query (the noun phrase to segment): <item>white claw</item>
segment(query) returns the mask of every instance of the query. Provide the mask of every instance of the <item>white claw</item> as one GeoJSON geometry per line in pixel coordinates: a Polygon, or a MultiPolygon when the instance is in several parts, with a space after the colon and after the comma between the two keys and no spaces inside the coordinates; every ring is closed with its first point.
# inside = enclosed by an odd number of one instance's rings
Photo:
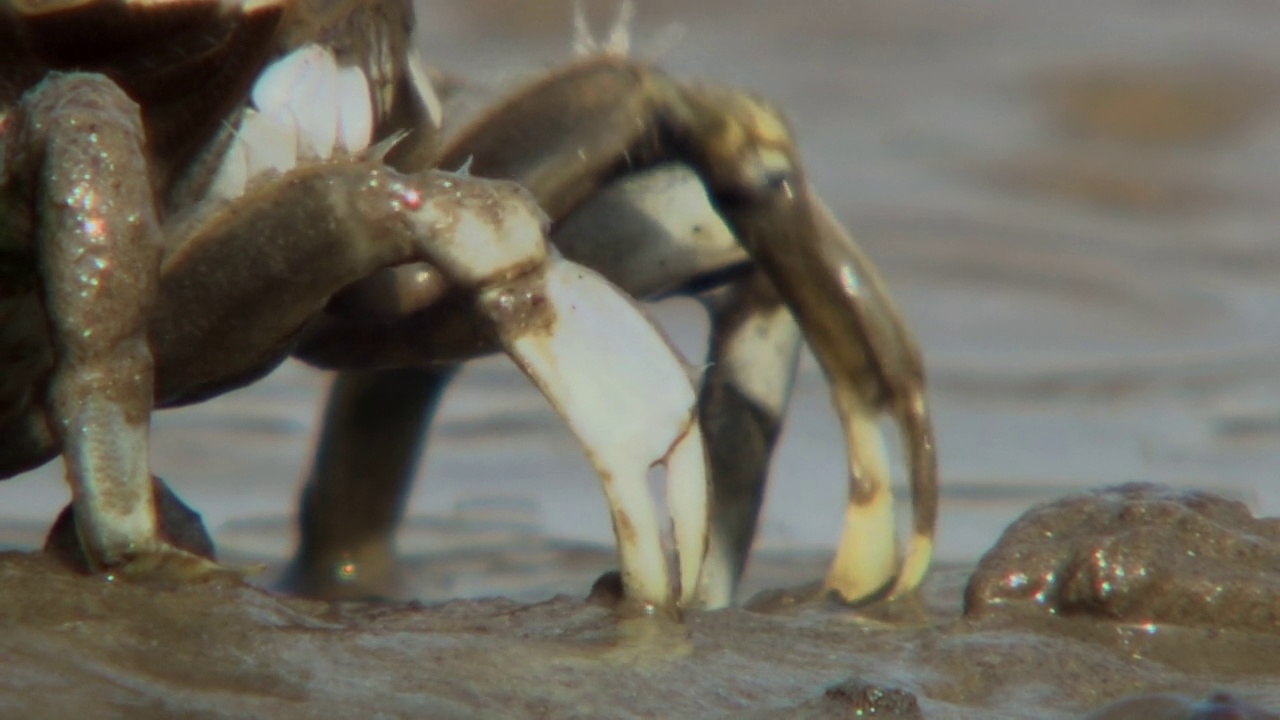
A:
{"type": "Polygon", "coordinates": [[[495,320],[505,349],[540,388],[580,440],[601,477],[617,535],[622,576],[628,599],[669,610],[675,607],[659,522],[646,477],[651,466],[664,465],[667,473],[669,513],[674,523],[683,603],[696,593],[707,542],[708,479],[702,437],[695,415],[696,396],[687,371],[670,346],[629,297],[593,271],[559,257],[550,258],[544,277],[516,292],[508,285],[483,290],[480,302],[495,320]],[[515,304],[530,302],[547,310],[535,323],[525,311],[511,312],[515,304]]]}
{"type": "Polygon", "coordinates": [[[279,122],[276,116],[247,109],[235,142],[244,149],[247,165],[247,178],[252,179],[262,173],[272,171],[282,173],[292,169],[297,165],[298,157],[295,129],[290,126],[279,122]]]}
{"type": "Polygon", "coordinates": [[[687,431],[673,445],[666,459],[668,511],[672,521],[680,573],[681,607],[689,607],[697,600],[700,589],[700,579],[709,541],[709,506],[707,464],[704,452],[705,447],[700,427],[691,413],[688,419],[687,431]]]}
{"type": "Polygon", "coordinates": [[[338,124],[337,133],[339,146],[348,153],[361,152],[371,144],[373,136],[374,115],[369,85],[363,71],[356,67],[345,67],[338,69],[336,82],[338,107],[338,124]]]}
{"type": "Polygon", "coordinates": [[[355,67],[339,67],[331,50],[315,43],[298,48],[271,63],[260,75],[251,92],[252,107],[247,108],[215,178],[212,194],[227,199],[238,197],[256,176],[265,172],[286,173],[304,162],[325,161],[340,153],[354,154],[366,150],[373,138],[374,114],[369,83],[362,70],[355,67]]]}

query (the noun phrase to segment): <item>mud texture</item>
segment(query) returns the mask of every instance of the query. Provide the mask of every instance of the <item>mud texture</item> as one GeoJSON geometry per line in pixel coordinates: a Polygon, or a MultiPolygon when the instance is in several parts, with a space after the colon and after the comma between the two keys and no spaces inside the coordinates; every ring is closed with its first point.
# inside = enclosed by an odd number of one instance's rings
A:
{"type": "Polygon", "coordinates": [[[632,718],[1057,717],[1130,718],[1273,718],[1280,705],[1280,631],[1269,612],[1276,588],[1276,521],[1254,519],[1243,507],[1211,495],[1132,485],[1070,498],[1029,511],[982,561],[971,579],[962,567],[937,569],[919,596],[892,605],[854,610],[818,601],[778,605],[769,613],[735,610],[690,614],[683,626],[653,617],[622,619],[604,603],[563,596],[533,605],[504,599],[458,600],[436,605],[323,602],[277,596],[227,573],[194,583],[145,582],[80,574],[49,554],[0,553],[0,718],[247,718],[632,718]],[[1144,582],[1113,581],[1110,591],[1097,593],[1098,550],[1144,582]],[[1039,579],[1044,602],[997,579],[1013,573],[1039,579]],[[1222,593],[1206,598],[1206,588],[1222,586],[1222,593]]]}

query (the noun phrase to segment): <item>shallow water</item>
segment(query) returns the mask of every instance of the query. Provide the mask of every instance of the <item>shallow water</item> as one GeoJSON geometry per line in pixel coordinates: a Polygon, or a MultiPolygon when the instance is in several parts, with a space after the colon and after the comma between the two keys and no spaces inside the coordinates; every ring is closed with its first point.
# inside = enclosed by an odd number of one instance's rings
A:
{"type": "MultiPolygon", "coordinates": [[[[743,84],[790,109],[816,184],[881,267],[924,349],[931,374],[944,486],[939,551],[943,561],[972,562],[1027,505],[1081,488],[1137,479],[1208,488],[1248,502],[1259,515],[1280,512],[1280,205],[1280,9],[1271,0],[1126,0],[820,1],[641,2],[634,35],[637,53],[658,49],[662,63],[677,73],[743,84]],[[686,28],[677,42],[664,30],[673,21],[686,28]]],[[[560,549],[612,542],[607,515],[590,468],[542,400],[504,360],[469,367],[445,403],[413,504],[404,549],[426,569],[450,561],[450,575],[421,574],[423,596],[541,593],[565,573],[594,574],[573,564],[574,552],[521,553],[535,536],[560,549]]],[[[325,375],[290,365],[256,386],[197,407],[156,417],[154,467],[203,515],[226,553],[278,560],[289,551],[297,483],[308,460],[325,375]]],[[[838,535],[844,493],[841,439],[816,368],[809,361],[801,377],[764,517],[760,547],[772,553],[830,548],[838,535]]],[[[493,86],[507,84],[568,56],[568,3],[434,2],[426,9],[424,42],[430,61],[493,86]]],[[[66,496],[59,465],[50,465],[1,487],[0,542],[31,547],[66,496]]],[[[695,306],[677,301],[657,309],[684,349],[697,359],[704,322],[695,306]]],[[[612,3],[591,3],[592,16],[604,26],[612,3]]]]}

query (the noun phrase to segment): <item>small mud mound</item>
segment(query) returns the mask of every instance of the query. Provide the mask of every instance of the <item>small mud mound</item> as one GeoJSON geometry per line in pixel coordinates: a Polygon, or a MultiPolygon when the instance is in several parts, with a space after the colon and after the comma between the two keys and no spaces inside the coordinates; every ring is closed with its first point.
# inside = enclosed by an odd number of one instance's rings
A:
{"type": "Polygon", "coordinates": [[[1034,508],[1007,529],[995,547],[983,557],[965,592],[965,614],[973,619],[998,614],[1026,616],[1086,616],[1128,623],[1257,631],[1280,634],[1280,519],[1255,519],[1244,504],[1201,492],[1179,492],[1153,485],[1133,484],[1076,496],[1034,508]]]}

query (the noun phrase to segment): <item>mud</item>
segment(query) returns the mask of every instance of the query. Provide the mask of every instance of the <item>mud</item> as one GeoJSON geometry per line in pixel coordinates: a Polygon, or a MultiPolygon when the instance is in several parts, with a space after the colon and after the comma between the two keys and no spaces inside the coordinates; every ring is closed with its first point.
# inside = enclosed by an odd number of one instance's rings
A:
{"type": "Polygon", "coordinates": [[[1280,518],[1254,519],[1245,504],[1202,492],[1178,491],[1147,484],[1131,484],[1071,498],[1032,509],[1006,531],[995,548],[982,558],[966,592],[966,615],[981,618],[992,614],[1059,615],[1090,615],[1133,624],[1175,624],[1276,634],[1280,641],[1280,518]]]}
{"type": "Polygon", "coordinates": [[[687,615],[684,626],[655,617],[621,619],[605,602],[562,596],[535,604],[503,599],[457,600],[439,604],[328,602],[281,597],[227,574],[190,584],[80,575],[49,554],[0,553],[0,717],[379,718],[601,718],[1080,717],[1095,710],[1094,718],[1274,718],[1264,708],[1280,708],[1280,626],[1273,611],[1280,568],[1273,557],[1280,521],[1255,519],[1238,504],[1204,493],[1188,494],[1153,486],[1127,486],[1069,498],[1034,509],[1011,527],[970,578],[964,567],[937,569],[920,594],[889,607],[851,609],[820,601],[782,605],[767,613],[739,609],[687,615]],[[1123,576],[1146,577],[1142,582],[1116,582],[1099,594],[1094,560],[1113,547],[1123,576]],[[1011,586],[994,578],[1037,577],[1011,586]]]}

